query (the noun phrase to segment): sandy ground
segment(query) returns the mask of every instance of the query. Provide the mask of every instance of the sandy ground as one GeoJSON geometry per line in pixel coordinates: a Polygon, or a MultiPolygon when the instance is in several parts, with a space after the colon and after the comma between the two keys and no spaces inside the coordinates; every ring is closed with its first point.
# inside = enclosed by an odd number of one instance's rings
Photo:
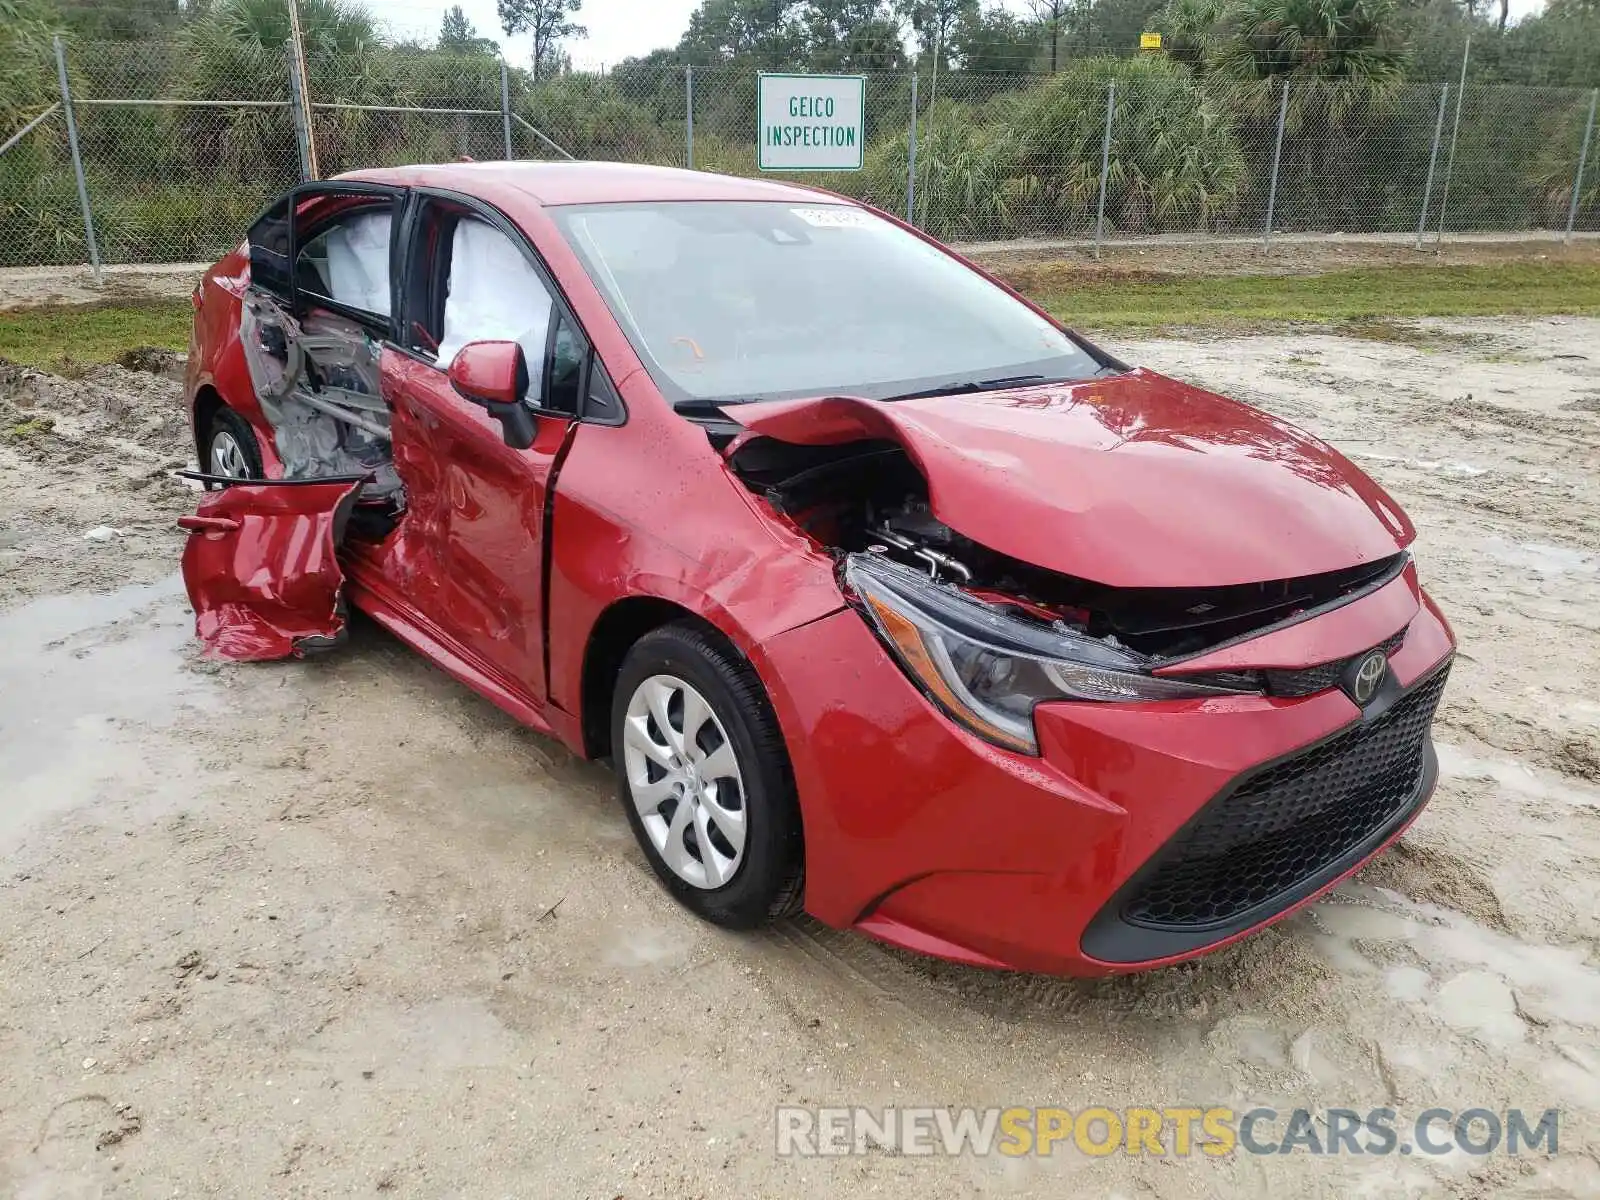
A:
{"type": "Polygon", "coordinates": [[[604,771],[531,734],[368,625],[341,652],[309,663],[216,667],[195,656],[170,520],[193,499],[164,473],[186,455],[172,380],[110,368],[78,381],[0,372],[0,1196],[330,1195],[639,1197],[892,1196],[1593,1196],[1600,1192],[1600,371],[1600,321],[1554,319],[1417,324],[1410,346],[1309,334],[1113,344],[1122,356],[1239,395],[1327,434],[1391,488],[1420,525],[1417,560],[1464,643],[1438,730],[1445,775],[1435,801],[1396,850],[1315,908],[1240,946],[1178,969],[1098,983],[992,974],[920,960],[802,921],[762,934],[734,935],[700,924],[667,900],[634,846],[604,771]],[[775,1158],[773,1109],[778,1103],[1321,1106],[1564,1109],[1559,1156],[1319,1157],[934,1159],[879,1153],[829,1161],[775,1158]]]}

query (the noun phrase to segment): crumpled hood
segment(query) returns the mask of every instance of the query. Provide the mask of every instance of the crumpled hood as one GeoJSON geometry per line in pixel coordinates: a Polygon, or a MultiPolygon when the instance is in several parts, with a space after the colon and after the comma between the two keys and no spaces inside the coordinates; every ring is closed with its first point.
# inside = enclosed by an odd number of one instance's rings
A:
{"type": "Polygon", "coordinates": [[[729,409],[729,416],[758,434],[798,444],[833,444],[878,437],[899,442],[927,478],[931,509],[942,522],[983,546],[1037,566],[1116,587],[1198,587],[1269,581],[1332,571],[1391,556],[1415,538],[1414,526],[1385,491],[1331,446],[1260,410],[1140,368],[1120,376],[1075,383],[892,402],[836,397],[754,403],[729,409]]]}

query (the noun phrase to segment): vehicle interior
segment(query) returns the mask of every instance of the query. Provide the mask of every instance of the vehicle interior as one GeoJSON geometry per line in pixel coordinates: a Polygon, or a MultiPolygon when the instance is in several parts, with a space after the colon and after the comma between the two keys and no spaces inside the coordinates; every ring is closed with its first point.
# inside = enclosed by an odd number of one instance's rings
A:
{"type": "Polygon", "coordinates": [[[394,467],[390,411],[381,391],[382,352],[386,341],[402,346],[415,359],[444,370],[469,342],[510,340],[521,344],[530,373],[525,403],[530,410],[584,415],[597,420],[620,419],[621,403],[572,318],[556,302],[551,288],[508,230],[485,214],[444,198],[431,198],[422,206],[403,297],[392,284],[406,249],[396,244],[401,206],[397,195],[336,194],[301,203],[293,239],[289,238],[287,200],[263,217],[250,232],[253,284],[242,307],[241,337],[257,400],[272,429],[287,479],[371,474],[360,500],[366,516],[381,514],[391,524],[405,509],[404,485],[394,467]]]}

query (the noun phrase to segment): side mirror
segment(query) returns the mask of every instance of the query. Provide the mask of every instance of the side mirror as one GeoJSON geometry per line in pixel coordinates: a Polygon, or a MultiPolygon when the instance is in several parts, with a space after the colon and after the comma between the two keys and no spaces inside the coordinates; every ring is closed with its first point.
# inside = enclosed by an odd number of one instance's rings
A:
{"type": "Polygon", "coordinates": [[[486,408],[490,416],[500,423],[505,444],[516,449],[527,449],[534,443],[534,419],[524,403],[529,384],[528,370],[522,348],[516,341],[480,341],[466,344],[456,354],[448,370],[448,377],[455,391],[464,398],[486,408]]]}

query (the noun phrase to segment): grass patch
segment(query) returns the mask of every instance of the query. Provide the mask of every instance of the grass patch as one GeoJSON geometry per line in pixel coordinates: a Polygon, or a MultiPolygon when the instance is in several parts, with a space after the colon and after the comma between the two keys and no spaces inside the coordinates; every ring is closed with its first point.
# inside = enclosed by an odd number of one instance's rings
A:
{"type": "Polygon", "coordinates": [[[1355,320],[1338,325],[1338,333],[1347,337],[1407,346],[1431,352],[1446,349],[1459,349],[1481,343],[1481,338],[1408,324],[1390,320],[1355,320]]]}
{"type": "MultiPolygon", "coordinates": [[[[1195,277],[1143,274],[1139,277],[1054,271],[1030,291],[1036,299],[1071,325],[1094,331],[1177,328],[1242,331],[1286,323],[1333,325],[1348,336],[1431,349],[1459,348],[1460,336],[1403,325],[1405,319],[1428,316],[1600,314],[1600,264],[1522,262],[1444,267],[1411,265],[1332,272],[1315,276],[1244,275],[1195,277]]],[[[100,364],[127,360],[127,366],[144,365],[153,350],[185,350],[193,311],[187,299],[0,311],[0,358],[70,376],[100,364]]]]}
{"type": "Polygon", "coordinates": [[[1577,314],[1600,315],[1600,265],[1562,263],[1515,263],[1465,266],[1403,266],[1332,272],[1314,276],[1226,276],[1145,278],[1136,282],[1087,276],[1070,286],[1058,276],[1051,291],[1034,297],[1071,325],[1093,330],[1195,327],[1228,330],[1285,322],[1352,323],[1351,335],[1422,345],[1433,335],[1395,325],[1393,319],[1430,316],[1577,314]]]}
{"type": "Polygon", "coordinates": [[[188,299],[165,301],[146,301],[88,306],[50,306],[0,312],[0,358],[68,376],[80,374],[89,366],[114,362],[132,349],[147,346],[180,351],[187,347],[193,310],[188,299]]]}
{"type": "Polygon", "coordinates": [[[13,441],[18,441],[41,438],[53,432],[55,423],[53,417],[46,415],[39,415],[19,420],[7,427],[0,428],[0,438],[13,441]]]}

